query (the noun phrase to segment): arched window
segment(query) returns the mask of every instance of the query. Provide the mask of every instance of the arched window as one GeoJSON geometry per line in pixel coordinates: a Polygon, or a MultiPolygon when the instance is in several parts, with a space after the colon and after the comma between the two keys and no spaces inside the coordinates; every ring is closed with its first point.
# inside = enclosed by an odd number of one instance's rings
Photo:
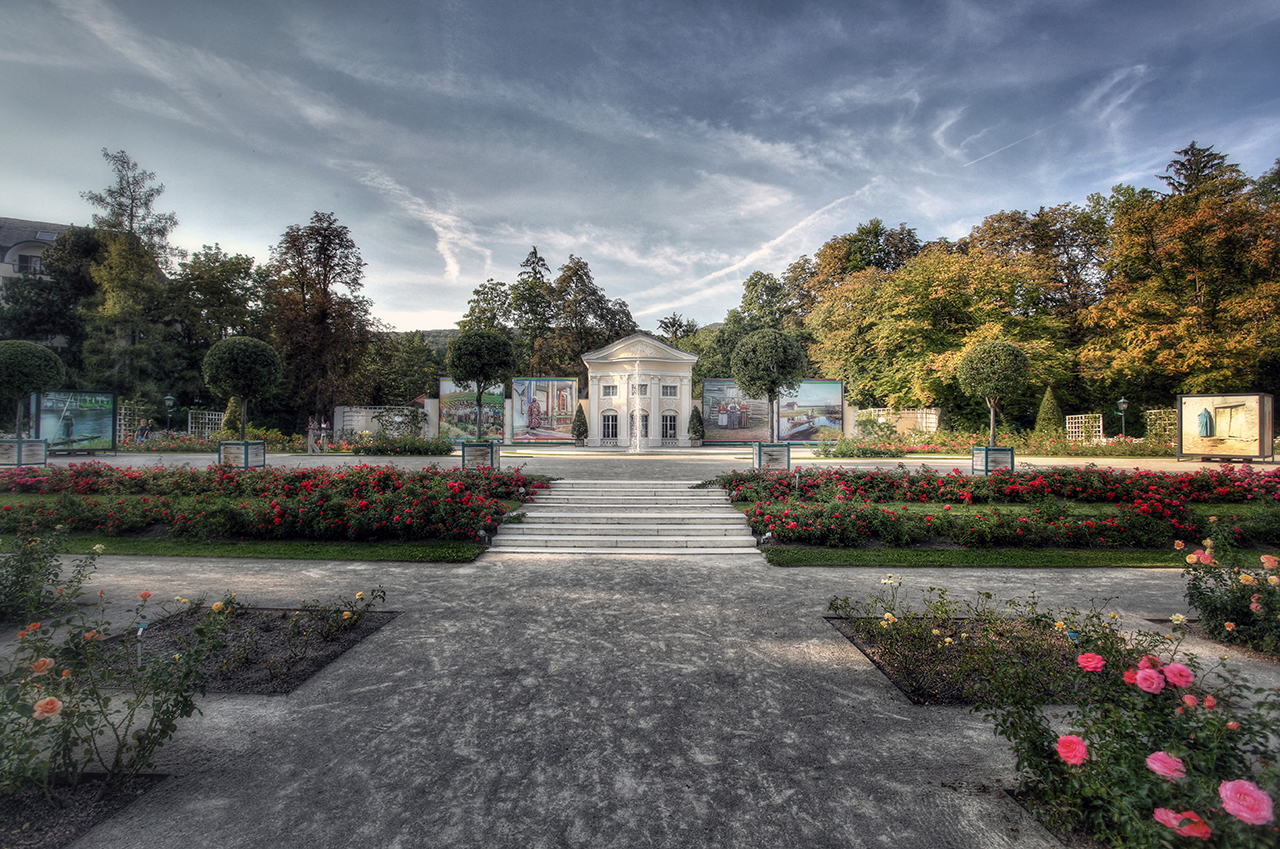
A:
{"type": "Polygon", "coordinates": [[[618,414],[613,411],[607,411],[602,414],[601,421],[601,438],[607,440],[617,440],[618,436],[618,414]]]}

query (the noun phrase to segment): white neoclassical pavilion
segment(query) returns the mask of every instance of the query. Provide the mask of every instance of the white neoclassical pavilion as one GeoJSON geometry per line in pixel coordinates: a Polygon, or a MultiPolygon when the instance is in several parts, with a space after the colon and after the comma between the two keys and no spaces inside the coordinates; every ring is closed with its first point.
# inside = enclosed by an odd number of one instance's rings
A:
{"type": "Polygon", "coordinates": [[[698,356],[675,348],[646,334],[637,333],[581,356],[589,372],[587,410],[589,447],[636,445],[640,448],[689,445],[688,420],[692,407],[692,370],[698,356]]]}

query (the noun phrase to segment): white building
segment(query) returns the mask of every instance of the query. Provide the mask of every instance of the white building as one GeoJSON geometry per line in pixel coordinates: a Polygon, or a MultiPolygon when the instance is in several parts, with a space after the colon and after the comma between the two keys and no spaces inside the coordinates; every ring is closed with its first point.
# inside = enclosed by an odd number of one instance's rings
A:
{"type": "Polygon", "coordinates": [[[581,356],[589,371],[587,410],[589,447],[637,445],[641,448],[668,446],[689,446],[688,420],[694,404],[692,397],[692,370],[698,356],[675,348],[646,334],[637,333],[581,356]]]}

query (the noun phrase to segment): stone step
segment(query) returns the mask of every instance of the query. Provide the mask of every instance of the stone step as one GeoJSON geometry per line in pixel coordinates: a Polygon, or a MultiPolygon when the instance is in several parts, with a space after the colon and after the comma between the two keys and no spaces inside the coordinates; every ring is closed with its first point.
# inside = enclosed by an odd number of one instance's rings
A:
{"type": "Polygon", "coordinates": [[[550,536],[603,537],[624,535],[630,537],[654,536],[751,536],[750,528],[741,524],[637,524],[615,525],[549,525],[525,522],[502,526],[502,537],[550,536]]]}
{"type": "Polygon", "coordinates": [[[495,553],[581,553],[709,554],[734,553],[758,555],[755,540],[743,514],[731,506],[723,490],[690,490],[690,482],[554,481],[548,489],[535,491],[534,501],[519,508],[524,520],[502,525],[490,546],[495,553]]]}
{"type": "Polygon", "coordinates": [[[629,548],[652,550],[679,549],[694,547],[708,549],[757,549],[754,537],[650,536],[576,536],[559,534],[547,535],[507,536],[503,533],[495,537],[492,544],[493,550],[504,551],[519,549],[531,550],[552,547],[571,549],[588,548],[608,549],[629,548]]]}
{"type": "Polygon", "coordinates": [[[625,512],[602,512],[595,507],[578,511],[558,509],[550,510],[524,509],[525,518],[520,523],[513,523],[507,527],[536,524],[575,525],[585,526],[594,525],[669,524],[680,525],[713,523],[738,526],[742,524],[742,513],[732,508],[720,510],[680,511],[630,508],[625,512]]]}

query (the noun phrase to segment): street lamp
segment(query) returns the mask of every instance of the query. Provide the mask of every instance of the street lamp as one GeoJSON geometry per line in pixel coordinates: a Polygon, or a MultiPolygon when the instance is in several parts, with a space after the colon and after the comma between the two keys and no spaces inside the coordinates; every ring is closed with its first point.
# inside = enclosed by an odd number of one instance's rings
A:
{"type": "Polygon", "coordinates": [[[171,431],[171,413],[177,401],[178,400],[171,395],[167,395],[163,398],[166,408],[166,432],[171,431]]]}
{"type": "Polygon", "coordinates": [[[1118,408],[1122,423],[1122,437],[1126,437],[1125,422],[1125,412],[1130,403],[1123,396],[1117,403],[1118,408]]]}

